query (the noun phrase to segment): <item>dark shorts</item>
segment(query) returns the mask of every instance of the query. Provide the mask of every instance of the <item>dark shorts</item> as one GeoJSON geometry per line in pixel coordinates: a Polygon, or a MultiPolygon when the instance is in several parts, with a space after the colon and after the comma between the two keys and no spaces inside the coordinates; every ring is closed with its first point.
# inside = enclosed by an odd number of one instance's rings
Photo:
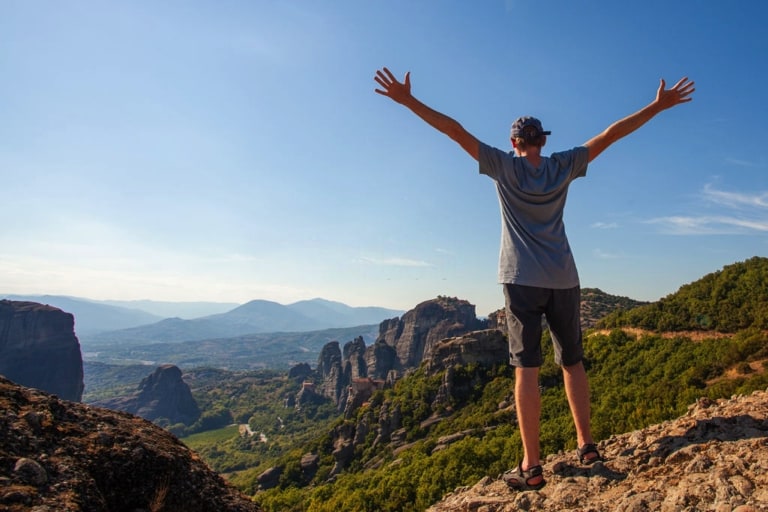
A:
{"type": "Polygon", "coordinates": [[[542,327],[542,314],[546,318],[553,342],[556,364],[563,366],[569,366],[579,363],[583,358],[582,336],[580,322],[580,287],[565,289],[552,289],[510,284],[503,284],[505,299],[505,309],[508,333],[510,364],[516,367],[540,367],[543,362],[541,346],[542,327]]]}

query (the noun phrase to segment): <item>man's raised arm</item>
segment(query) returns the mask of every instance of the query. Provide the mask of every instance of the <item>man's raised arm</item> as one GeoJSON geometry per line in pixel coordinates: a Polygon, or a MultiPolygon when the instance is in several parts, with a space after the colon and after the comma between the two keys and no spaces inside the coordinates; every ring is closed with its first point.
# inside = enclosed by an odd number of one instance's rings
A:
{"type": "Polygon", "coordinates": [[[665,81],[661,79],[655,100],[640,110],[610,125],[605,131],[589,140],[585,145],[589,150],[589,160],[591,161],[613,143],[636,130],[662,111],[682,103],[692,101],[691,94],[695,91],[694,82],[685,77],[679,80],[671,89],[665,89],[665,81]]]}
{"type": "Polygon", "coordinates": [[[388,97],[405,106],[430,125],[455,141],[471,156],[477,161],[479,155],[479,141],[462,127],[457,121],[443,114],[432,109],[411,95],[410,72],[405,75],[404,82],[399,82],[385,66],[382,70],[378,70],[374,79],[383,89],[375,89],[375,92],[388,97]]]}

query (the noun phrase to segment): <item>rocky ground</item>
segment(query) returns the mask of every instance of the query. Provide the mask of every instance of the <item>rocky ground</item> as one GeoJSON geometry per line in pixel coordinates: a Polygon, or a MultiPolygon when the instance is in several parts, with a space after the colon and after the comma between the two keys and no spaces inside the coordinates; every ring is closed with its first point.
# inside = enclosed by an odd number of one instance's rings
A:
{"type": "MultiPolygon", "coordinates": [[[[258,507],[215,474],[194,454],[169,433],[147,421],[131,415],[58,399],[52,395],[18,386],[0,377],[0,512],[33,511],[154,512],[183,510],[189,512],[257,512],[258,507]]],[[[631,512],[662,511],[768,512],[768,392],[759,392],[718,401],[700,400],[681,418],[604,440],[598,445],[607,461],[588,467],[579,466],[575,453],[562,453],[550,456],[544,466],[547,485],[540,491],[513,492],[500,480],[486,478],[471,487],[458,489],[427,510],[433,512],[506,512],[515,510],[558,511],[566,510],[631,512]]]]}
{"type": "Polygon", "coordinates": [[[231,487],[196,455],[168,432],[139,417],[64,400],[37,390],[18,386],[0,376],[0,512],[52,512],[57,511],[82,512],[256,512],[260,510],[256,504],[231,487]]]}
{"type": "Polygon", "coordinates": [[[544,467],[547,485],[539,491],[511,491],[502,481],[486,478],[469,488],[458,489],[430,508],[427,512],[504,512],[522,510],[549,511],[578,510],[584,512],[609,511],[616,512],[679,511],[751,512],[768,510],[768,392],[757,392],[748,396],[741,396],[715,402],[703,399],[690,407],[686,415],[675,420],[607,439],[598,445],[607,461],[583,468],[574,453],[561,453],[548,458],[544,467]]]}

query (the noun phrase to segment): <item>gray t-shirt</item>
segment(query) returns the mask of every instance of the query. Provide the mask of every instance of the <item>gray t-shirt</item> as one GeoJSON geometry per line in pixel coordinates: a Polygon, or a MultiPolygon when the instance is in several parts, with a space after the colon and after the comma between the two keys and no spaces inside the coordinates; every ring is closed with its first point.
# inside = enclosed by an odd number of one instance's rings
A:
{"type": "Polygon", "coordinates": [[[589,153],[587,147],[577,147],[567,151],[554,153],[549,157],[542,157],[541,165],[536,169],[523,157],[480,143],[479,171],[495,180],[499,199],[502,223],[499,268],[499,282],[554,289],[565,289],[579,286],[578,271],[566,236],[563,215],[569,185],[574,179],[586,175],[589,153]]]}

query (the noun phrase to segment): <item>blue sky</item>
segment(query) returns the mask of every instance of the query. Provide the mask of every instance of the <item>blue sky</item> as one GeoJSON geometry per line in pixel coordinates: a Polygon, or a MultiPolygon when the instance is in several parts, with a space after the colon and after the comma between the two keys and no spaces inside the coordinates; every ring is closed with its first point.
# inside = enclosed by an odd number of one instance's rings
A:
{"type": "Polygon", "coordinates": [[[441,294],[470,300],[482,316],[504,305],[496,278],[500,222],[493,184],[458,146],[385,97],[375,94],[374,71],[386,65],[400,77],[410,70],[414,96],[456,119],[483,142],[509,150],[509,125],[519,115],[536,115],[552,133],[545,150],[554,151],[582,144],[614,121],[651,102],[661,77],[670,85],[685,75],[697,82],[693,101],[665,112],[591,163],[587,177],[572,184],[565,219],[583,285],[642,300],[656,300],[723,266],[768,252],[768,187],[766,74],[768,2],[738,0],[728,5],[698,1],[666,2],[462,0],[166,1],[0,0],[0,235],[0,293],[59,294],[102,299],[245,302],[256,298],[285,303],[319,297],[355,305],[406,309],[441,294]]]}

